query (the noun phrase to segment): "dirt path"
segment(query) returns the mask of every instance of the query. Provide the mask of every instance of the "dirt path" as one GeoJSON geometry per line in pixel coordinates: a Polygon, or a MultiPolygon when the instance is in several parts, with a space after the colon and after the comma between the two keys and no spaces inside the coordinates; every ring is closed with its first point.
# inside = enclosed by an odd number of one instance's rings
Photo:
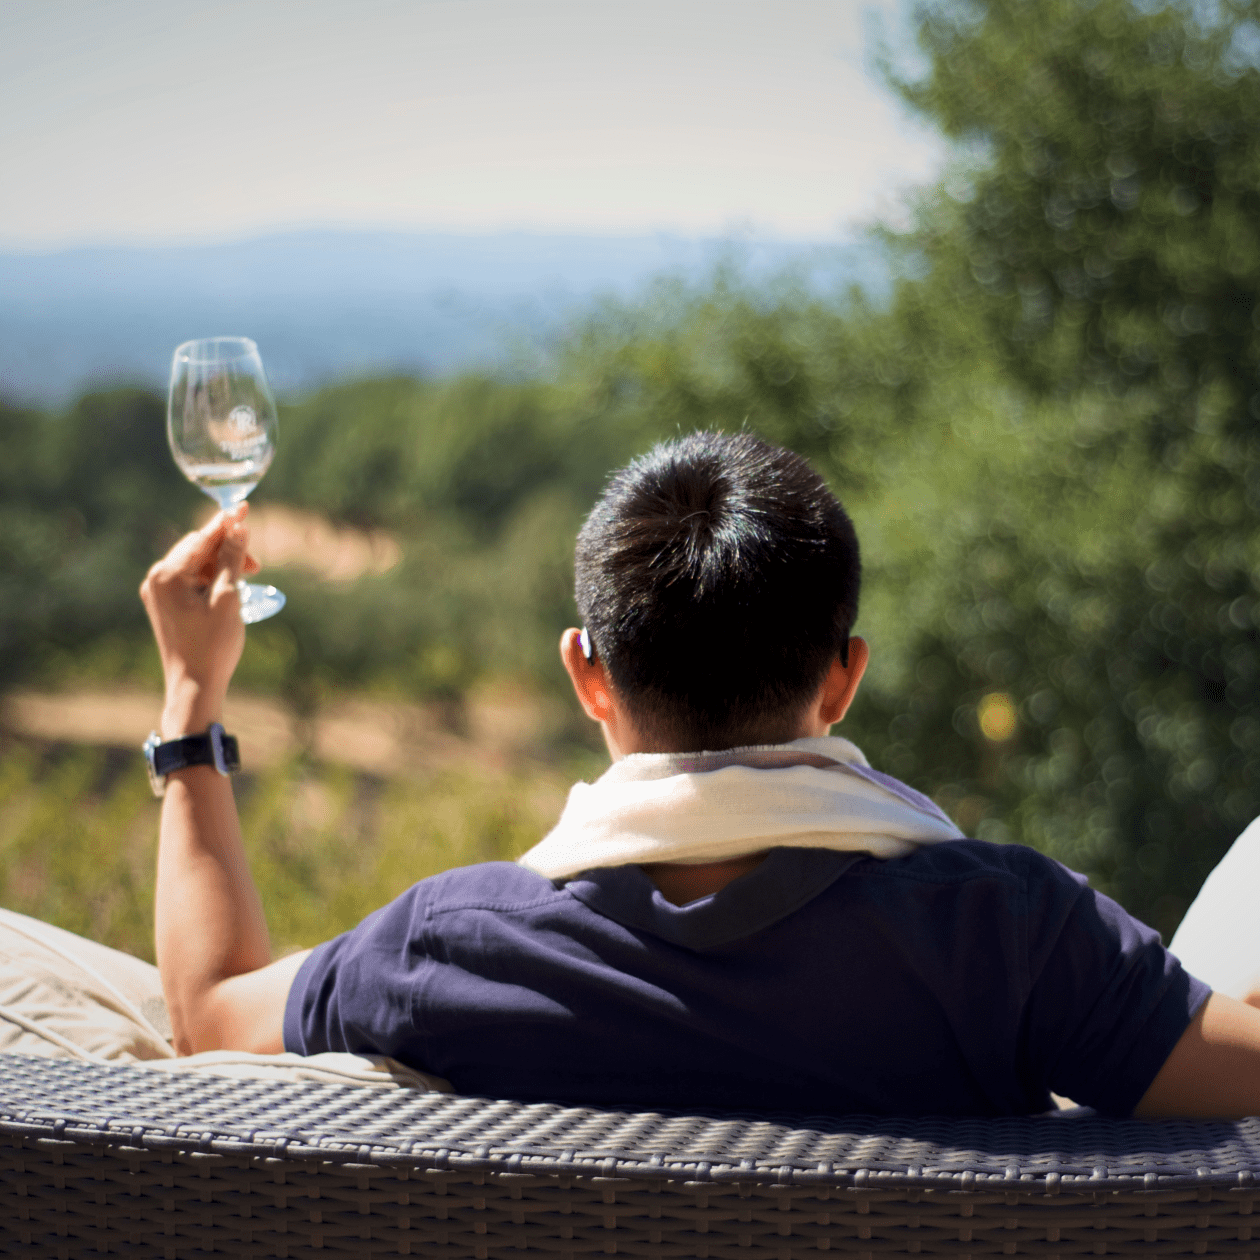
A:
{"type": "MultiPolygon", "coordinates": [[[[250,550],[264,568],[292,566],[306,569],[328,582],[348,582],[368,574],[384,574],[401,561],[402,551],[395,538],[384,530],[362,530],[333,524],[320,514],[276,504],[265,504],[251,509],[248,519],[251,537],[250,550]]],[[[203,525],[216,510],[208,506],[197,522],[203,525]]]]}
{"type": "MultiPolygon", "coordinates": [[[[542,742],[548,718],[548,706],[508,684],[471,696],[465,713],[467,736],[452,733],[438,709],[424,705],[350,698],[323,709],[313,723],[312,746],[317,758],[385,777],[405,776],[471,764],[483,769],[505,770],[526,759],[542,742]]],[[[15,691],[0,699],[0,728],[30,738],[138,749],[161,715],[161,693],[134,689],[102,689],[70,692],[15,691]]],[[[225,704],[224,725],[240,739],[243,757],[254,767],[266,767],[294,753],[298,746],[298,730],[286,707],[269,698],[232,694],[225,704]]]]}

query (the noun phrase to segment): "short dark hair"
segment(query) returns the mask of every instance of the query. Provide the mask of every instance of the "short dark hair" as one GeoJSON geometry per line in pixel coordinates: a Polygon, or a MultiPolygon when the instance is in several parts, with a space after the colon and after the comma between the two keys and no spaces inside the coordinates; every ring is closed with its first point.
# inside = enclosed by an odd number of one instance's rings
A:
{"type": "Polygon", "coordinates": [[[798,716],[813,697],[836,655],[845,655],[858,604],[861,563],[853,523],[821,477],[803,457],[748,434],[705,431],[661,444],[613,475],[580,532],[576,549],[576,605],[618,697],[642,732],[665,751],[716,750],[789,738],[798,716]]]}

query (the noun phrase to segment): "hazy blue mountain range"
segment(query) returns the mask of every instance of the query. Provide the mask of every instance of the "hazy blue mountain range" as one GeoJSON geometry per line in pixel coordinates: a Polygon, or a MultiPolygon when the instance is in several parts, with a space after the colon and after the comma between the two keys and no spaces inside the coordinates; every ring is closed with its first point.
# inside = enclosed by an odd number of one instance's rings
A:
{"type": "Polygon", "coordinates": [[[859,283],[876,292],[887,285],[885,265],[875,246],[863,241],[818,245],[655,236],[597,237],[514,233],[479,235],[311,231],[201,246],[85,248],[49,253],[0,253],[0,394],[15,400],[56,406],[89,385],[133,381],[164,387],[173,346],[191,337],[229,333],[252,336],[259,343],[278,391],[295,394],[341,376],[396,371],[433,376],[474,367],[496,368],[535,357],[572,321],[605,296],[632,298],[662,274],[700,282],[726,261],[757,279],[791,271],[820,292],[859,283]]]}

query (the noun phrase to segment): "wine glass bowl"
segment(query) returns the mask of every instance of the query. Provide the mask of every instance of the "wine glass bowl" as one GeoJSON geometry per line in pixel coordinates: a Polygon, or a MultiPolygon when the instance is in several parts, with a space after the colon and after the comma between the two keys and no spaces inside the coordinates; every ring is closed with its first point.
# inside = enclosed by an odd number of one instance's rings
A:
{"type": "MultiPolygon", "coordinates": [[[[186,477],[226,511],[243,500],[255,487],[273,460],[279,428],[276,406],[256,344],[244,337],[216,337],[183,342],[173,354],[167,414],[167,434],[174,461],[186,477]]],[[[248,624],[273,615],[283,607],[286,598],[275,587],[238,582],[242,617],[248,624]]]]}

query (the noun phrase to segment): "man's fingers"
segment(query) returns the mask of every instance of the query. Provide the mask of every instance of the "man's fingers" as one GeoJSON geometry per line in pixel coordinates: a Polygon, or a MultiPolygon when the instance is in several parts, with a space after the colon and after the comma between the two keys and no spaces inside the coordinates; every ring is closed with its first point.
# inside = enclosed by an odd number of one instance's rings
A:
{"type": "Polygon", "coordinates": [[[220,570],[209,593],[208,603],[211,610],[217,612],[225,601],[235,603],[239,601],[239,593],[236,586],[236,579],[232,577],[228,568],[220,570]]]}
{"type": "Polygon", "coordinates": [[[176,544],[168,555],[170,559],[178,558],[186,562],[208,562],[213,556],[233,522],[233,515],[220,510],[201,528],[187,535],[176,544]]]}
{"type": "Polygon", "coordinates": [[[211,607],[217,609],[222,600],[238,601],[240,596],[235,586],[243,572],[249,571],[247,566],[251,558],[247,555],[248,532],[238,517],[230,519],[217,553],[216,572],[209,600],[211,607]]]}
{"type": "MultiPolygon", "coordinates": [[[[201,528],[184,536],[149,570],[145,585],[196,578],[201,586],[210,586],[218,569],[218,553],[225,539],[231,530],[239,527],[248,510],[244,502],[232,510],[218,512],[201,528]]],[[[142,585],[142,596],[146,588],[142,585]]]]}
{"type": "Polygon", "coordinates": [[[217,572],[216,577],[226,573],[233,584],[238,580],[246,565],[248,541],[248,531],[240,524],[233,521],[228,525],[218,549],[216,568],[217,572]]]}
{"type": "Polygon", "coordinates": [[[223,600],[234,601],[240,600],[236,585],[245,566],[247,555],[248,533],[242,525],[232,521],[224,535],[217,554],[215,575],[209,598],[210,607],[217,610],[223,600]]]}
{"type": "Polygon", "coordinates": [[[220,557],[223,547],[235,531],[243,529],[242,523],[248,511],[247,503],[242,502],[232,509],[220,511],[200,530],[189,536],[189,540],[196,540],[188,562],[188,570],[198,572],[207,585],[212,581],[222,562],[220,557]]]}
{"type": "Polygon", "coordinates": [[[159,585],[171,581],[186,580],[191,577],[199,578],[207,586],[213,577],[212,564],[231,520],[226,513],[220,512],[215,515],[207,525],[186,535],[173,545],[165,556],[150,568],[145,585],[159,585]]]}

